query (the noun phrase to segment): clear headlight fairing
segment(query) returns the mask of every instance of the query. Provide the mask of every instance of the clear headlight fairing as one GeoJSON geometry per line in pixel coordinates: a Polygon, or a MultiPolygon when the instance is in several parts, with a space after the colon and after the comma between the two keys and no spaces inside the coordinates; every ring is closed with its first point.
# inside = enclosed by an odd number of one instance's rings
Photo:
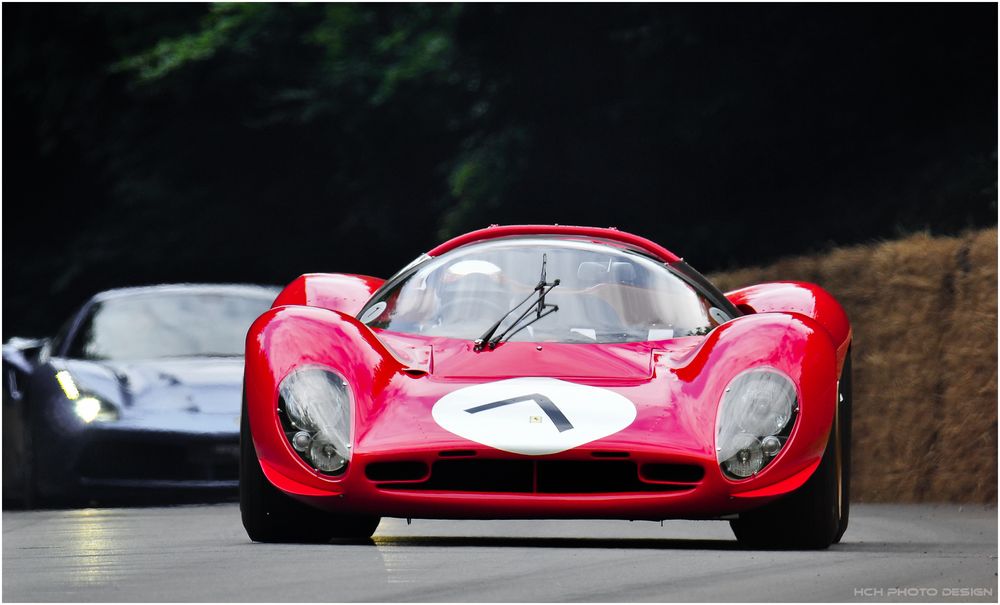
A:
{"type": "Polygon", "coordinates": [[[66,370],[61,370],[56,373],[56,379],[67,399],[73,403],[73,411],[80,420],[86,424],[90,424],[94,422],[110,422],[118,420],[120,416],[117,408],[113,405],[96,396],[82,393],[77,386],[71,374],[66,370]]]}
{"type": "Polygon", "coordinates": [[[724,470],[734,477],[743,478],[751,476],[762,468],[765,461],[764,452],[758,439],[747,433],[738,433],[734,439],[734,443],[731,449],[735,449],[734,455],[720,462],[724,470]]]}
{"type": "Polygon", "coordinates": [[[796,387],[788,377],[772,368],[759,368],[744,372],[733,379],[726,388],[720,403],[716,426],[716,449],[718,462],[727,475],[736,478],[746,478],[758,472],[779,453],[791,430],[798,407],[796,387]]]}
{"type": "Polygon", "coordinates": [[[300,457],[315,469],[326,474],[339,474],[344,471],[351,457],[351,436],[352,404],[349,386],[342,376],[326,368],[312,367],[293,371],[279,385],[279,414],[286,437],[300,457]]]}
{"type": "Polygon", "coordinates": [[[119,419],[119,414],[117,409],[112,405],[94,396],[84,396],[74,400],[74,411],[78,418],[87,424],[95,422],[111,422],[119,419]]]}

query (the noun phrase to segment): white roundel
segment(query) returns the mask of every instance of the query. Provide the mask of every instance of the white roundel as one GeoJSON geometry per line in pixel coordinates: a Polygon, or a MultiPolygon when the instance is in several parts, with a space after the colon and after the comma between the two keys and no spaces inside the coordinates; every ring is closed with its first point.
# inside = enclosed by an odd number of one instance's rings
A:
{"type": "Polygon", "coordinates": [[[436,402],[432,410],[434,421],[443,428],[461,437],[504,451],[527,455],[544,455],[562,452],[621,431],[633,422],[637,414],[634,403],[622,395],[606,389],[542,377],[526,377],[480,384],[452,391],[436,402]]]}

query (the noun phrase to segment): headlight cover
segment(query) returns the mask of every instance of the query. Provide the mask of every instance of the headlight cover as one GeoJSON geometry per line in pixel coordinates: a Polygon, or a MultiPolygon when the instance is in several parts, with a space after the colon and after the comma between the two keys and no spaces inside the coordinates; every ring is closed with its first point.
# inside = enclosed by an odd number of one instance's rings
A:
{"type": "Polygon", "coordinates": [[[293,449],[305,462],[318,471],[330,475],[339,475],[345,471],[351,457],[351,429],[353,408],[349,386],[342,376],[326,368],[311,367],[296,370],[283,379],[279,386],[278,411],[283,430],[293,449]]]}
{"type": "Polygon", "coordinates": [[[76,416],[86,424],[97,422],[112,422],[119,419],[119,414],[117,409],[111,404],[99,398],[92,396],[82,396],[74,400],[74,412],[76,416]]]}
{"type": "Polygon", "coordinates": [[[792,429],[798,410],[797,390],[789,377],[773,368],[757,368],[739,374],[727,386],[720,402],[716,425],[716,444],[717,460],[725,475],[734,479],[742,479],[752,476],[762,469],[780,452],[792,429]]]}
{"type": "Polygon", "coordinates": [[[55,375],[57,382],[68,400],[73,402],[73,410],[78,419],[87,425],[96,422],[112,422],[118,420],[120,416],[117,408],[113,405],[96,396],[82,393],[78,388],[71,374],[66,370],[60,370],[55,375]]]}

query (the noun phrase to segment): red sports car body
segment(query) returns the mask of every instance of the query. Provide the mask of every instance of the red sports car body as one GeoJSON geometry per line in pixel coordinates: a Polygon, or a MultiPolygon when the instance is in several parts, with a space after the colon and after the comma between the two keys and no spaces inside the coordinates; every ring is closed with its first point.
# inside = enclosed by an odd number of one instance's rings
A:
{"type": "Polygon", "coordinates": [[[838,302],[816,285],[788,282],[752,286],[724,295],[670,251],[648,240],[613,229],[558,226],[491,227],[461,236],[432,249],[387,281],[360,275],[310,274],[293,281],[251,328],[247,339],[241,473],[241,509],[250,538],[263,541],[308,541],[370,536],[381,516],[416,518],[496,518],[729,519],[740,542],[755,546],[822,548],[838,540],[847,527],[850,453],[850,324],[838,302]]]}

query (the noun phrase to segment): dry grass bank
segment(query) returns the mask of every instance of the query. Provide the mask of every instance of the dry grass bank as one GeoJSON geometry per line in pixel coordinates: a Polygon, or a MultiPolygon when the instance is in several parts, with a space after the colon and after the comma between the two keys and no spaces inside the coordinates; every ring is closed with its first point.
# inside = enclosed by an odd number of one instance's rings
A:
{"type": "Polygon", "coordinates": [[[724,291],[762,281],[797,280],[817,283],[833,294],[845,306],[854,328],[854,500],[874,502],[997,502],[997,228],[952,237],[912,236],[902,240],[838,249],[819,255],[785,259],[767,267],[749,268],[711,276],[724,291]]]}

